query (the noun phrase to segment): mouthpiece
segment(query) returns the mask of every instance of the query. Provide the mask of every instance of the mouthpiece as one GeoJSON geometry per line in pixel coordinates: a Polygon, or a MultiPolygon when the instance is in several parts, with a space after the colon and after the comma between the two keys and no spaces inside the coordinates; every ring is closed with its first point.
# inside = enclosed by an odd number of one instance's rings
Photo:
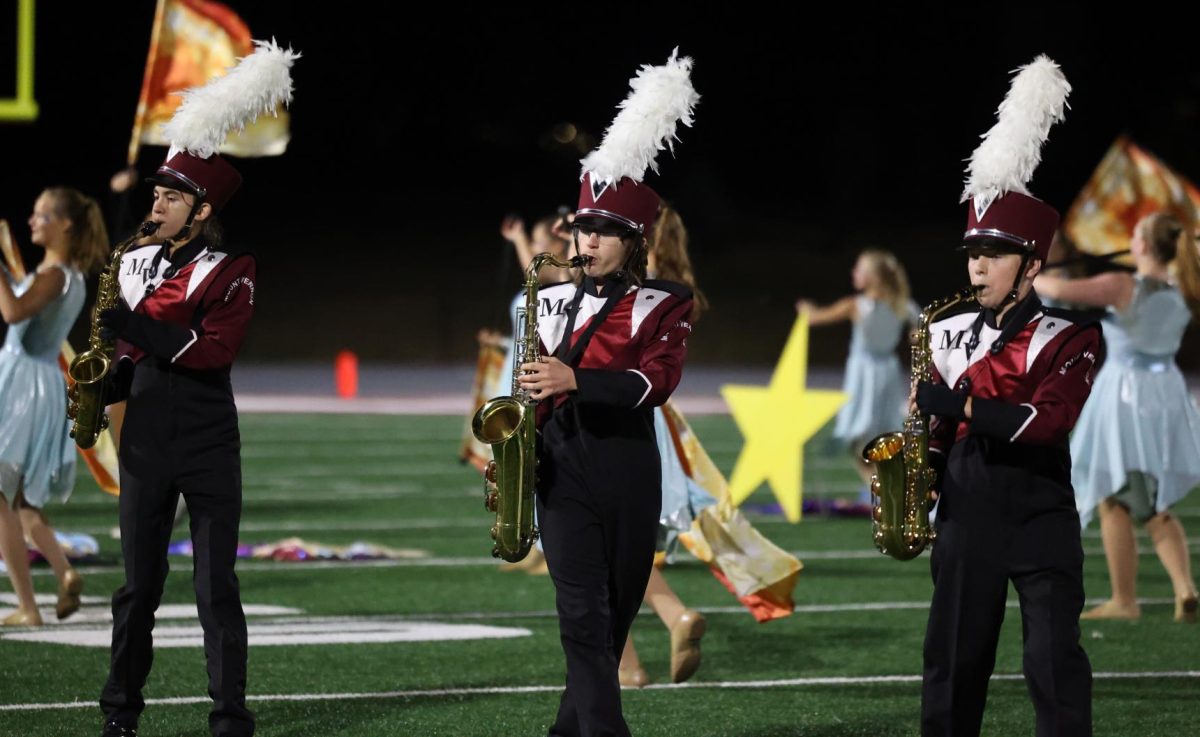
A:
{"type": "Polygon", "coordinates": [[[146,221],[141,224],[139,231],[140,236],[145,237],[151,235],[157,231],[159,227],[159,223],[152,221],[146,221]]]}
{"type": "Polygon", "coordinates": [[[594,257],[586,255],[578,255],[570,259],[570,268],[582,268],[594,261],[594,257]]]}

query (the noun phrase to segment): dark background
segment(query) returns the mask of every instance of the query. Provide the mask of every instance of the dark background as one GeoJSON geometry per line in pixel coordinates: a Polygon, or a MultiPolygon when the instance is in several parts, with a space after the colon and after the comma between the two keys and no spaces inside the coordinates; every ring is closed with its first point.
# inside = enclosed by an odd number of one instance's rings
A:
{"type": "MultiPolygon", "coordinates": [[[[528,223],[564,204],[574,205],[582,150],[553,136],[567,122],[598,142],[638,65],[664,62],[675,45],[696,60],[693,81],[702,98],[693,129],[680,129],[675,159],[664,153],[648,181],[681,211],[691,232],[696,274],[713,305],[691,344],[693,361],[708,364],[770,364],[777,358],[800,295],[826,302],[850,292],[848,271],[861,247],[893,249],[908,267],[917,300],[926,302],[965,284],[964,258],[954,253],[966,210],[959,202],[965,161],[993,120],[1014,68],[1045,52],[1061,64],[1074,89],[1066,122],[1055,127],[1030,190],[1065,211],[1115,137],[1124,132],[1194,181],[1200,180],[1200,62],[1194,19],[1141,4],[1119,19],[1097,14],[1098,5],[1032,10],[1000,5],[983,9],[822,8],[823,13],[741,3],[720,12],[607,4],[559,6],[553,11],[446,6],[414,8],[385,3],[229,2],[259,38],[272,36],[304,53],[296,65],[291,145],[285,157],[235,161],[247,180],[223,217],[230,242],[259,254],[258,314],[243,356],[254,361],[324,360],[346,347],[367,361],[448,362],[473,360],[476,328],[504,325],[503,308],[517,289],[517,271],[497,228],[505,213],[520,213],[528,223]]],[[[146,56],[154,2],[38,3],[35,94],[42,114],[34,124],[0,123],[3,159],[0,205],[31,265],[41,256],[28,247],[27,216],[40,189],[59,182],[78,187],[108,203],[107,178],[123,165],[146,56]]],[[[848,329],[815,333],[812,360],[833,365],[844,359],[848,329]]],[[[12,49],[15,0],[0,3],[1,48],[12,49]]],[[[0,59],[0,96],[12,95],[12,52],[0,59]]],[[[146,148],[137,165],[147,175],[161,162],[165,149],[146,148]]],[[[1200,367],[1200,347],[1193,334],[1180,357],[1184,367],[1200,367]]],[[[137,189],[135,210],[148,205],[148,189],[137,189]]],[[[73,337],[86,338],[82,317],[73,337]]]]}

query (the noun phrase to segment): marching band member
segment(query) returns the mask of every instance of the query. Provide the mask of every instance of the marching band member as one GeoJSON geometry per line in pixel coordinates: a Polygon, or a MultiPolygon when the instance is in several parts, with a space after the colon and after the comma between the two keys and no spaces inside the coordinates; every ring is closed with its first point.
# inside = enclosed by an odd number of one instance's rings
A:
{"type": "Polygon", "coordinates": [[[930,559],[934,588],[925,642],[922,717],[923,736],[979,734],[1010,580],[1019,594],[1024,636],[1024,675],[1036,712],[1036,735],[1091,735],[1091,667],[1080,642],[1079,616],[1084,600],[1080,530],[1071,487],[1068,436],[1091,389],[1093,373],[1103,345],[1099,325],[1072,313],[1043,308],[1031,286],[1044,261],[1060,217],[1053,207],[1029,195],[1026,187],[1052,123],[1061,119],[1070,87],[1057,65],[1043,55],[1019,71],[999,112],[999,120],[972,156],[965,198],[969,200],[967,228],[962,245],[978,305],[936,320],[930,329],[934,379],[914,387],[915,403],[923,414],[935,416],[930,439],[930,464],[940,470],[936,542],[930,559]]]}
{"type": "Polygon", "coordinates": [[[590,258],[581,285],[566,284],[542,289],[538,331],[546,360],[522,365],[521,386],[540,402],[537,415],[540,430],[538,512],[546,561],[555,587],[561,639],[567,662],[567,683],[550,736],[630,735],[621,711],[618,662],[633,619],[641,603],[654,557],[661,499],[659,456],[651,408],[665,403],[680,379],[690,327],[691,293],[681,284],[646,279],[646,237],[659,209],[659,196],[641,180],[658,149],[671,140],[678,120],[691,125],[691,111],[698,99],[690,81],[691,60],[673,55],[663,67],[643,67],[631,82],[632,91],[599,148],[584,159],[580,196],[572,231],[577,253],[590,258]]]}
{"type": "Polygon", "coordinates": [[[127,399],[119,451],[121,481],[120,523],[126,582],[113,596],[113,633],[110,672],[100,698],[106,737],[132,737],[145,704],[142,692],[153,659],[151,633],[168,569],[167,550],[179,495],[187,502],[194,550],[194,581],[213,705],[208,722],[212,735],[247,737],[255,732],[254,715],[245,707],[247,630],[234,568],[242,501],[239,429],[230,380],[230,368],[240,349],[255,306],[255,258],[225,249],[216,218],[242,183],[241,174],[216,151],[230,129],[291,99],[290,67],[298,55],[268,42],[256,42],[256,50],[225,76],[190,92],[165,131],[173,144],[167,158],[149,181],[155,185],[151,221],[158,224],[155,240],[125,252],[120,268],[121,305],[100,313],[104,330],[119,340],[109,402],[127,399]]]}

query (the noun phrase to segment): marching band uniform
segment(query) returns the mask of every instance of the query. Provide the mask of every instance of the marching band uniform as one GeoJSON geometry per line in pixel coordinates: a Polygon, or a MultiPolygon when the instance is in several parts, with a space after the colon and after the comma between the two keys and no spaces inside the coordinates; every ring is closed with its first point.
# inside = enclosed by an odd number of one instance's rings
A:
{"type": "MultiPolygon", "coordinates": [[[[180,494],[188,506],[194,550],[194,581],[213,705],[208,722],[213,735],[253,735],[255,717],[246,707],[247,630],[235,567],[242,499],[239,427],[230,380],[230,368],[240,349],[255,305],[255,259],[247,254],[233,254],[213,245],[203,233],[185,239],[202,204],[209,204],[214,214],[223,208],[243,181],[236,169],[218,154],[197,155],[180,143],[148,182],[192,196],[194,204],[180,234],[169,234],[184,243],[169,254],[170,242],[131,248],[122,258],[119,275],[122,306],[100,314],[105,331],[119,339],[109,403],[128,399],[119,448],[121,484],[120,523],[126,581],[113,597],[114,622],[110,673],[99,702],[105,715],[105,735],[133,735],[145,703],[141,693],[153,660],[151,632],[168,571],[167,550],[180,494]]],[[[287,86],[274,91],[269,107],[291,98],[289,69],[295,53],[262,43],[248,59],[276,64],[287,86]]],[[[225,132],[210,132],[220,143],[225,132]]],[[[175,118],[186,114],[187,101],[175,118]]]]}
{"type": "MultiPolygon", "coordinates": [[[[1090,391],[1094,370],[1104,348],[1098,324],[1071,312],[1043,308],[1024,276],[1031,258],[1044,262],[1060,216],[1050,205],[1019,191],[1002,191],[993,197],[971,189],[964,247],[1023,255],[1017,285],[996,309],[965,309],[932,322],[930,333],[934,381],[919,384],[915,400],[923,413],[935,415],[930,442],[930,462],[939,472],[936,542],[930,559],[934,588],[925,642],[921,724],[923,735],[975,735],[979,733],[1010,579],[1020,598],[1024,637],[1024,672],[1035,709],[1038,735],[1091,735],[1091,669],[1080,643],[1078,618],[1084,602],[1079,522],[1070,481],[1068,436],[1090,391]],[[1008,301],[1015,302],[999,323],[995,317],[1008,301]],[[964,404],[971,397],[971,419],[965,417],[964,404]]],[[[1041,57],[1013,81],[1014,90],[1033,73],[1048,71],[1052,83],[1067,85],[1054,63],[1041,57]]]]}
{"type": "MultiPolygon", "coordinates": [[[[214,703],[213,716],[249,724],[247,735],[253,732],[252,715],[245,709],[246,628],[234,566],[241,507],[240,438],[230,379],[230,367],[239,350],[254,310],[255,264],[252,255],[233,255],[212,248],[199,236],[168,257],[161,243],[126,252],[119,271],[122,299],[133,309],[118,345],[119,394],[110,401],[128,398],[119,451],[121,475],[120,518],[126,582],[113,598],[114,624],[112,667],[102,700],[106,715],[130,722],[145,707],[140,694],[152,661],[151,628],[168,570],[167,555],[178,496],[182,493],[191,515],[197,600],[214,703]]],[[[210,198],[217,183],[207,182],[210,198]]],[[[177,167],[186,167],[186,161],[171,161],[177,167]]]]}
{"type": "Polygon", "coordinates": [[[543,311],[564,303],[563,311],[539,314],[538,331],[547,354],[554,353],[575,369],[578,391],[538,405],[541,433],[538,498],[538,514],[545,556],[556,587],[562,643],[567,656],[568,684],[552,735],[593,734],[580,726],[588,722],[613,727],[594,734],[628,734],[620,710],[617,668],[629,629],[642,601],[656,549],[661,498],[661,464],[654,428],[653,409],[667,400],[681,378],[692,304],[689,290],[681,284],[652,280],[638,287],[613,279],[605,285],[606,296],[596,295],[596,282],[588,277],[580,288],[567,284],[541,290],[543,311]],[[567,342],[562,338],[570,321],[578,325],[567,342]],[[576,304],[574,322],[564,305],[576,304]]]}
{"type": "Polygon", "coordinates": [[[566,737],[629,736],[621,711],[618,666],[630,625],[642,602],[655,552],[661,501],[661,468],[652,410],[667,401],[681,377],[692,306],[690,289],[677,283],[637,278],[639,258],[644,270],[645,234],[655,221],[660,197],[641,180],[649,161],[609,144],[611,138],[627,144],[631,137],[614,134],[626,114],[643,124],[647,102],[657,120],[640,133],[644,153],[660,147],[663,128],[673,131],[678,118],[690,125],[690,111],[697,98],[689,80],[691,60],[672,57],[664,67],[643,67],[640,76],[670,77],[666,84],[685,105],[681,111],[633,92],[600,148],[585,159],[575,228],[588,221],[619,230],[627,247],[624,267],[601,277],[586,276],[580,285],[564,284],[541,288],[538,334],[545,355],[552,355],[573,369],[576,390],[554,395],[536,407],[540,433],[537,510],[546,561],[555,587],[561,639],[567,663],[567,684],[550,735],[566,737]]]}

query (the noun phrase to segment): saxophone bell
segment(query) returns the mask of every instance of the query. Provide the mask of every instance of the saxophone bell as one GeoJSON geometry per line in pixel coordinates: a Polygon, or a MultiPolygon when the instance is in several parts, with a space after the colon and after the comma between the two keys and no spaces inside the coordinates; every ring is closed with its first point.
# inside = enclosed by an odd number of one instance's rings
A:
{"type": "Polygon", "coordinates": [[[534,497],[537,480],[536,400],[520,387],[521,365],[541,361],[538,331],[538,271],[545,266],[577,268],[593,260],[590,256],[576,256],[567,263],[546,252],[535,256],[526,271],[524,307],[518,311],[516,343],[513,359],[511,394],[487,400],[472,418],[472,432],[479,441],[490,446],[493,456],[484,473],[485,508],[496,515],[490,531],[494,544],[492,555],[510,562],[520,561],[527,555],[539,534],[534,522],[534,497]]]}
{"type": "MultiPolygon", "coordinates": [[[[880,552],[898,560],[908,560],[919,555],[935,536],[929,520],[930,496],[936,474],[928,463],[929,441],[929,417],[915,410],[905,418],[902,430],[885,433],[873,439],[862,450],[862,459],[874,466],[876,473],[872,476],[870,488],[874,498],[872,514],[874,544],[880,552]]],[[[932,303],[923,310],[911,338],[912,358],[912,387],[931,378],[932,351],[929,326],[942,314],[956,305],[976,300],[978,288],[973,286],[961,290],[950,297],[932,303]]]]}

